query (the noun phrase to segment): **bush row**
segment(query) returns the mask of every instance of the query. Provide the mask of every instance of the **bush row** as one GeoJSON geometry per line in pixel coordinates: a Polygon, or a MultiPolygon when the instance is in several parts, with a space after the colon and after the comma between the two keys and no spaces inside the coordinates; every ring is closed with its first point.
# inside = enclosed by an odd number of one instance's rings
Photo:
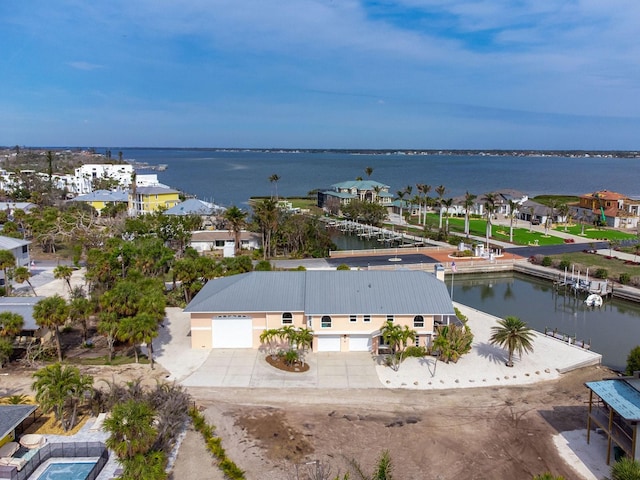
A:
{"type": "Polygon", "coordinates": [[[207,448],[218,461],[218,465],[226,477],[231,480],[246,480],[245,473],[231,460],[227,457],[225,449],[222,447],[220,437],[215,436],[215,427],[207,423],[203,414],[195,408],[192,408],[189,413],[193,423],[195,430],[202,434],[207,448]]]}

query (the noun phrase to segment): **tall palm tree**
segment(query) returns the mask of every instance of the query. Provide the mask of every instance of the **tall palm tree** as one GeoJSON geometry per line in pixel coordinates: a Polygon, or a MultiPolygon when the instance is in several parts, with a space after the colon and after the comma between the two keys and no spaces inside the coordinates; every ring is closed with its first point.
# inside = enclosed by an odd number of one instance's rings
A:
{"type": "Polygon", "coordinates": [[[374,170],[372,167],[369,166],[365,168],[365,172],[367,176],[367,177],[371,177],[372,174],[374,170]]]}
{"type": "Polygon", "coordinates": [[[272,239],[273,235],[278,228],[279,218],[279,210],[277,206],[277,202],[272,199],[263,199],[255,204],[253,208],[254,214],[254,222],[257,223],[262,234],[263,254],[263,259],[265,260],[271,257],[273,252],[272,239]]]}
{"type": "Polygon", "coordinates": [[[476,195],[472,194],[467,191],[465,194],[463,202],[463,206],[465,209],[465,223],[464,232],[468,238],[469,237],[470,231],[470,210],[473,206],[475,202],[476,195]]]}
{"type": "Polygon", "coordinates": [[[15,269],[14,274],[14,279],[17,283],[21,284],[26,282],[32,291],[34,296],[37,296],[36,292],[33,286],[30,281],[32,275],[29,269],[24,266],[20,266],[15,269]]]}
{"type": "Polygon", "coordinates": [[[450,209],[453,204],[453,199],[451,198],[447,198],[449,199],[443,199],[442,202],[443,207],[444,206],[445,210],[444,214],[445,218],[445,231],[444,229],[445,236],[447,236],[449,232],[449,225],[450,209]]]}
{"type": "Polygon", "coordinates": [[[279,179],[280,181],[280,176],[276,174],[272,174],[269,178],[269,180],[271,183],[275,183],[275,199],[277,203],[278,197],[278,192],[277,187],[279,179]]]}
{"type": "Polygon", "coordinates": [[[404,201],[405,191],[399,190],[396,193],[397,197],[398,196],[400,203],[400,224],[402,224],[403,218],[403,209],[404,201]]]}
{"type": "Polygon", "coordinates": [[[440,185],[435,188],[435,191],[438,196],[437,203],[439,210],[439,229],[442,230],[442,222],[443,218],[442,211],[442,203],[444,195],[446,191],[446,189],[444,185],[440,185]]]}
{"type": "Polygon", "coordinates": [[[62,351],[60,337],[59,327],[63,325],[67,320],[69,316],[69,307],[65,299],[56,293],[56,295],[42,299],[34,305],[33,312],[33,316],[38,326],[49,328],[52,332],[55,339],[59,363],[62,362],[62,351]]]}
{"type": "Polygon", "coordinates": [[[86,343],[88,339],[88,321],[93,309],[92,303],[86,297],[74,297],[69,304],[69,317],[72,322],[80,325],[82,329],[82,334],[83,342],[86,343]]]}
{"type": "Polygon", "coordinates": [[[508,350],[508,360],[505,365],[508,367],[513,367],[513,354],[516,350],[521,358],[523,353],[528,353],[533,352],[533,344],[534,332],[529,328],[525,322],[514,316],[508,316],[503,319],[498,320],[498,325],[492,328],[492,334],[489,340],[491,344],[500,346],[508,350]]]}
{"type": "Polygon", "coordinates": [[[508,203],[509,207],[510,228],[509,233],[510,243],[513,243],[513,221],[519,205],[516,201],[509,199],[508,203]]]}
{"type": "Polygon", "coordinates": [[[53,273],[55,279],[62,279],[65,281],[70,292],[72,291],[72,287],[70,282],[71,276],[72,278],[73,270],[71,266],[65,265],[59,265],[54,268],[53,273]]]}
{"type": "Polygon", "coordinates": [[[241,249],[241,233],[242,229],[246,224],[246,220],[248,213],[234,205],[226,210],[223,216],[224,220],[227,222],[229,230],[233,232],[235,239],[234,252],[237,256],[241,249]]]}
{"type": "Polygon", "coordinates": [[[7,250],[0,250],[0,268],[3,271],[4,275],[6,293],[7,297],[11,295],[11,284],[10,279],[9,270],[14,268],[16,265],[16,261],[15,257],[11,251],[7,250]]]}
{"type": "Polygon", "coordinates": [[[487,218],[486,231],[486,238],[487,250],[489,250],[489,240],[492,235],[492,224],[491,220],[496,210],[496,204],[498,196],[496,193],[489,193],[485,195],[485,203],[484,201],[485,214],[487,218]]]}
{"type": "Polygon", "coordinates": [[[558,207],[558,212],[561,217],[562,215],[564,226],[564,230],[566,233],[567,229],[569,210],[569,206],[565,203],[561,203],[558,207]]]}
{"type": "Polygon", "coordinates": [[[422,201],[424,208],[422,215],[422,219],[421,220],[423,225],[426,224],[427,207],[429,202],[428,194],[431,190],[431,185],[425,184],[420,184],[416,186],[422,196],[422,201]]]}

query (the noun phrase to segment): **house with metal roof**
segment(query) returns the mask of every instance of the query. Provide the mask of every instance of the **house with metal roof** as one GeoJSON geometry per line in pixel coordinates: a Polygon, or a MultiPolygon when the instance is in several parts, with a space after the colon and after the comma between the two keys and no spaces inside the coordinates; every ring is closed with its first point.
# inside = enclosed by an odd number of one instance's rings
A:
{"type": "Polygon", "coordinates": [[[589,443],[593,427],[601,430],[607,438],[607,464],[609,464],[612,451],[622,452],[635,461],[640,459],[640,439],[638,433],[638,425],[640,421],[640,374],[632,377],[620,377],[584,383],[589,390],[589,398],[587,424],[587,443],[589,443]]]}
{"type": "MultiPolygon", "coordinates": [[[[202,230],[192,232],[190,246],[199,252],[204,253],[211,252],[227,256],[235,256],[235,236],[234,232],[227,230],[202,230]]],[[[244,230],[240,232],[240,242],[242,250],[255,250],[261,248],[261,235],[257,233],[244,230]]]]}
{"type": "Polygon", "coordinates": [[[93,207],[99,214],[107,205],[121,203],[128,204],[128,195],[126,192],[106,190],[97,190],[90,193],[82,195],[78,195],[69,201],[85,203],[93,207]]]}
{"type": "Polygon", "coordinates": [[[334,215],[340,214],[341,207],[348,204],[355,199],[365,202],[377,203],[386,207],[392,207],[393,195],[389,191],[390,186],[371,180],[355,180],[353,181],[347,181],[331,185],[330,190],[318,191],[318,207],[334,215]]]}
{"type": "Polygon", "coordinates": [[[137,187],[135,191],[131,191],[128,198],[130,215],[135,215],[151,213],[161,210],[167,210],[180,203],[179,192],[175,190],[161,186],[146,186],[142,187],[137,187]]]}
{"type": "Polygon", "coordinates": [[[192,349],[260,348],[260,334],[265,330],[288,326],[311,329],[314,335],[313,350],[341,352],[358,351],[377,351],[381,343],[380,330],[388,320],[403,326],[407,326],[417,332],[416,345],[430,346],[436,326],[456,322],[456,316],[446,285],[428,272],[398,270],[394,271],[307,271],[285,272],[252,272],[209,281],[184,310],[191,315],[191,329],[192,349]]]}
{"type": "MultiPolygon", "coordinates": [[[[16,267],[29,266],[30,264],[30,259],[29,246],[31,241],[5,236],[0,236],[0,250],[7,250],[12,253],[16,261],[16,267]]],[[[4,272],[0,270],[0,278],[4,283],[4,272]]]]}
{"type": "Polygon", "coordinates": [[[222,214],[226,209],[220,206],[194,198],[191,198],[179,203],[165,212],[166,215],[187,215],[194,214],[202,216],[210,216],[222,214]]]}
{"type": "Polygon", "coordinates": [[[33,414],[35,415],[35,412],[38,406],[36,405],[0,405],[0,447],[1,447],[9,442],[13,442],[16,438],[16,432],[27,418],[33,414]]]}

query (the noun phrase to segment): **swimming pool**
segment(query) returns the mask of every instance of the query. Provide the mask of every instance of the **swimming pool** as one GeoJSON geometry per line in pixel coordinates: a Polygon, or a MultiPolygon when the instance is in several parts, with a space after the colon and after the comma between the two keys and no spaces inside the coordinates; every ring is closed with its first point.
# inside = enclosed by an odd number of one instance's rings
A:
{"type": "Polygon", "coordinates": [[[35,477],[39,480],[85,480],[96,463],[97,462],[54,462],[49,464],[39,477],[35,477]]]}

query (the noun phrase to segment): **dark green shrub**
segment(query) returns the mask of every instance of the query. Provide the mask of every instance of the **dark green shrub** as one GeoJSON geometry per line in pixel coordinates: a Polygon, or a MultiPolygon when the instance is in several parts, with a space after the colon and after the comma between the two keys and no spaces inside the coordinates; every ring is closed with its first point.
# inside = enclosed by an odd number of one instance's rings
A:
{"type": "Polygon", "coordinates": [[[337,270],[351,270],[351,269],[348,265],[344,264],[340,264],[336,269],[337,270]]]}
{"type": "Polygon", "coordinates": [[[624,285],[625,285],[629,284],[631,280],[631,276],[627,273],[621,273],[619,276],[619,282],[624,285]]]}
{"type": "Polygon", "coordinates": [[[604,268],[598,268],[595,273],[594,275],[596,278],[603,279],[607,279],[608,277],[608,270],[604,268]]]}
{"type": "Polygon", "coordinates": [[[410,346],[408,347],[407,347],[404,353],[405,358],[406,357],[416,357],[420,358],[425,356],[427,355],[427,351],[425,347],[423,346],[410,346]]]}
{"type": "Polygon", "coordinates": [[[550,267],[551,266],[553,262],[551,258],[552,257],[546,256],[542,259],[541,265],[546,267],[550,267]]]}
{"type": "Polygon", "coordinates": [[[569,269],[571,265],[571,262],[568,260],[561,260],[559,264],[559,268],[562,270],[569,269]]]}
{"type": "Polygon", "coordinates": [[[640,371],[640,346],[637,346],[632,349],[628,355],[627,360],[626,375],[633,375],[633,371],[640,371]]]}
{"type": "Polygon", "coordinates": [[[261,260],[255,265],[254,270],[257,271],[272,271],[272,266],[270,262],[266,260],[261,260]]]}

